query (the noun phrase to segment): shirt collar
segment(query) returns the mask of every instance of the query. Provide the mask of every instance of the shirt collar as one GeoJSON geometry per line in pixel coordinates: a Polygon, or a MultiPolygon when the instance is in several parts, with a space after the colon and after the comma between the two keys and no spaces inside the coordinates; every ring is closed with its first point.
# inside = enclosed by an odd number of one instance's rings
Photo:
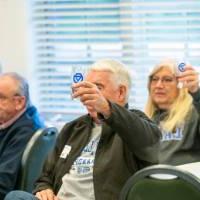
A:
{"type": "Polygon", "coordinates": [[[0,125],[0,130],[6,129],[7,128],[11,125],[25,112],[26,108],[25,108],[16,115],[12,118],[6,122],[0,125]]]}

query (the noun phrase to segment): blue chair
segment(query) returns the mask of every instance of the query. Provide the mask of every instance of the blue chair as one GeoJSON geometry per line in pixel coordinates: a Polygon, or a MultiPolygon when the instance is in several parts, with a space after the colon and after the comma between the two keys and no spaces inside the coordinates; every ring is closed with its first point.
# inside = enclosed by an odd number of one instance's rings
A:
{"type": "Polygon", "coordinates": [[[43,164],[48,154],[53,148],[55,145],[56,137],[58,132],[56,128],[52,127],[48,128],[45,128],[37,130],[36,132],[29,141],[24,151],[22,158],[20,173],[19,175],[17,187],[16,189],[23,190],[29,192],[33,191],[34,183],[39,176],[41,172],[43,164]]]}
{"type": "Polygon", "coordinates": [[[136,173],[131,177],[129,179],[124,186],[121,192],[120,196],[120,200],[200,200],[200,179],[188,172],[180,169],[174,166],[166,165],[155,165],[153,166],[144,168],[136,173]]]}

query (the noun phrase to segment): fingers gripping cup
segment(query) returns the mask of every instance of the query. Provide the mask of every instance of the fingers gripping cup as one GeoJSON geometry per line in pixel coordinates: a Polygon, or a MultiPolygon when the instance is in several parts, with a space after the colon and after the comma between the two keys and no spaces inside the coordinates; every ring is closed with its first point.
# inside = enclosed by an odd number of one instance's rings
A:
{"type": "MultiPolygon", "coordinates": [[[[80,66],[74,66],[70,69],[72,69],[71,72],[71,83],[72,81],[71,85],[74,85],[72,84],[76,83],[80,82],[84,80],[84,76],[86,71],[86,67],[80,66]]],[[[75,91],[75,90],[72,86],[72,95],[75,91]]],[[[74,99],[73,97],[72,99],[74,99]]]]}
{"type": "MultiPolygon", "coordinates": [[[[177,66],[177,70],[176,75],[179,76],[185,71],[185,66],[187,65],[183,62],[179,63],[177,66]]],[[[177,87],[181,89],[182,88],[183,88],[184,83],[179,81],[177,85],[177,87]]]]}

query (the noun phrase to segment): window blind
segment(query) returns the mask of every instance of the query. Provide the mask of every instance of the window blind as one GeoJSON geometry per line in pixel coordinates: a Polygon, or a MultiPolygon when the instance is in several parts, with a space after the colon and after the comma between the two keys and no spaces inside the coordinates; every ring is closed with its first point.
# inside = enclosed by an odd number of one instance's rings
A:
{"type": "Polygon", "coordinates": [[[120,60],[128,66],[132,74],[133,80],[133,85],[129,103],[130,107],[134,107],[143,109],[147,96],[146,84],[149,71],[158,61],[164,58],[169,57],[177,58],[181,61],[188,61],[195,66],[199,66],[200,44],[200,1],[190,0],[185,1],[175,0],[162,1],[156,0],[31,0],[31,6],[32,48],[33,62],[32,67],[34,70],[35,78],[34,83],[37,88],[37,100],[39,109],[45,116],[47,120],[54,121],[68,121],[86,112],[80,102],[71,99],[71,69],[76,66],[86,67],[101,58],[112,58],[120,60]]]}

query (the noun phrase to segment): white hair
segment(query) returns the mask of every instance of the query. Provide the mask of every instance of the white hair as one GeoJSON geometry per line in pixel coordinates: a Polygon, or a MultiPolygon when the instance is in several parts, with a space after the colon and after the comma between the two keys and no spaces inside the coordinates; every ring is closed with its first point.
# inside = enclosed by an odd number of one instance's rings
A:
{"type": "Polygon", "coordinates": [[[126,100],[128,101],[130,91],[132,84],[130,73],[124,64],[116,60],[112,59],[103,59],[96,62],[88,68],[88,71],[107,71],[111,72],[114,76],[116,83],[116,84],[120,85],[120,84],[125,86],[127,89],[126,100]]]}

